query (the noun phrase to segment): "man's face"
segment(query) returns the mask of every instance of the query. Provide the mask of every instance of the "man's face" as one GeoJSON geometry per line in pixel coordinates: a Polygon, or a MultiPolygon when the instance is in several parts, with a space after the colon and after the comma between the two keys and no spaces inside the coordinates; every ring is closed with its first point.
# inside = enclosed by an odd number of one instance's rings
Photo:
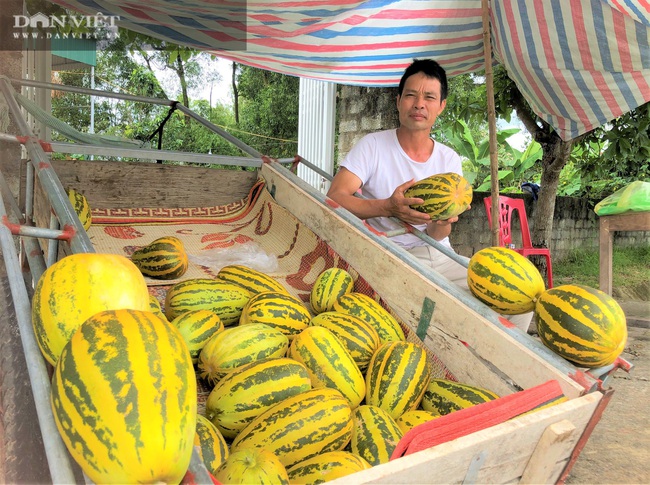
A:
{"type": "Polygon", "coordinates": [[[439,114],[443,111],[446,104],[446,100],[441,100],[441,86],[438,79],[431,78],[420,72],[411,76],[406,80],[402,94],[397,99],[397,107],[399,114],[400,125],[404,128],[417,131],[422,130],[429,132],[439,114]]]}

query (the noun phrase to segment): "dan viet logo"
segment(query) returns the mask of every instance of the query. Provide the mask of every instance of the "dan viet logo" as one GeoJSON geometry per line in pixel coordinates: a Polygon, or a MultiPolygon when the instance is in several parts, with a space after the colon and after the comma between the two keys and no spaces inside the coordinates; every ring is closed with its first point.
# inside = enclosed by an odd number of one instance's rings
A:
{"type": "Polygon", "coordinates": [[[105,15],[100,12],[94,15],[46,15],[39,12],[33,15],[14,15],[14,38],[45,38],[49,39],[56,38],[112,39],[119,37],[117,23],[121,17],[114,15],[105,15]]]}

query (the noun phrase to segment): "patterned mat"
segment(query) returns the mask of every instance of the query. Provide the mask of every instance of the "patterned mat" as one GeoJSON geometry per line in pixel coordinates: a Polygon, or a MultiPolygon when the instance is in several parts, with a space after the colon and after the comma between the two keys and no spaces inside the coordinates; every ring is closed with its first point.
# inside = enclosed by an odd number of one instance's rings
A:
{"type": "Polygon", "coordinates": [[[255,267],[255,263],[269,263],[268,259],[277,261],[277,267],[265,271],[285,285],[289,291],[307,302],[309,292],[318,274],[328,267],[337,266],[349,268],[347,264],[310,230],[304,226],[289,212],[275,203],[261,179],[253,188],[246,199],[220,210],[220,217],[207,218],[199,214],[205,209],[182,209],[168,216],[163,212],[157,212],[156,219],[150,210],[133,209],[103,210],[104,216],[96,219],[93,211],[93,223],[88,233],[97,252],[119,254],[129,257],[133,252],[160,237],[173,235],[182,240],[191,263],[189,269],[179,280],[159,280],[147,278],[148,286],[169,286],[178,281],[194,278],[211,278],[216,276],[220,267],[237,262],[255,267]],[[194,213],[199,215],[188,219],[194,213]]]}

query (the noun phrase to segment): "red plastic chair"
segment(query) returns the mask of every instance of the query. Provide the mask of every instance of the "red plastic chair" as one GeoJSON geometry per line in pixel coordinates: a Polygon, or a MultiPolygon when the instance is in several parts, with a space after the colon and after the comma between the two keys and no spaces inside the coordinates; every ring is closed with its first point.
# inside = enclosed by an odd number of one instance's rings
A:
{"type": "MultiPolygon", "coordinates": [[[[522,248],[514,248],[514,250],[525,257],[532,255],[541,255],[545,257],[547,265],[547,272],[548,288],[553,288],[552,273],[552,267],[550,250],[546,248],[536,248],[532,246],[527,218],[524,201],[523,199],[516,199],[503,196],[499,196],[499,246],[505,245],[509,246],[512,242],[512,234],[511,227],[512,215],[514,211],[518,211],[522,236],[522,248]]],[[[492,227],[491,200],[491,196],[483,198],[488,218],[489,227],[492,227]]]]}

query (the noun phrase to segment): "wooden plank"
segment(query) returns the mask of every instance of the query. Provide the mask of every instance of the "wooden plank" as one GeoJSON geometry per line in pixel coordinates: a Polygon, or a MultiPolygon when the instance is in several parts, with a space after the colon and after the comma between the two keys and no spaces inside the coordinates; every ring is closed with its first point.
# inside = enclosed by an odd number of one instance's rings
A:
{"type": "Polygon", "coordinates": [[[622,214],[606,216],[600,216],[599,223],[599,289],[609,295],[612,295],[613,277],[613,269],[612,265],[613,249],[613,233],[617,231],[646,231],[650,230],[650,212],[635,212],[622,214]]]}
{"type": "Polygon", "coordinates": [[[569,456],[576,442],[573,438],[576,434],[576,427],[569,421],[565,419],[549,426],[542,435],[521,477],[521,482],[526,483],[555,483],[560,474],[551,475],[556,471],[557,465],[563,458],[569,456]]]}
{"type": "Polygon", "coordinates": [[[611,231],[646,231],[650,230],[650,212],[631,212],[629,213],[605,216],[600,216],[600,220],[606,220],[611,231]]]}
{"type": "MultiPolygon", "coordinates": [[[[247,196],[258,177],[257,171],[241,170],[230,170],[140,162],[58,160],[51,162],[64,188],[73,187],[83,193],[87,198],[91,207],[112,208],[152,207],[167,208],[190,207],[204,207],[231,203],[247,196]]],[[[34,222],[39,227],[49,227],[51,208],[36,176],[34,190],[34,222]]],[[[69,254],[69,246],[64,242],[59,242],[61,256],[69,254]]],[[[47,239],[38,239],[43,251],[46,255],[49,243],[47,239]]]]}
{"type": "Polygon", "coordinates": [[[476,476],[476,483],[502,484],[509,483],[542,483],[538,482],[524,482],[521,478],[545,431],[552,425],[567,421],[576,429],[566,440],[549,444],[547,451],[559,457],[548,470],[551,481],[561,473],[567,462],[569,455],[589,421],[602,397],[599,392],[595,392],[506,422],[434,447],[411,454],[381,465],[329,482],[333,485],[393,484],[398,483],[402,484],[463,483],[472,462],[480,453],[485,458],[476,476]]]}
{"type": "MultiPolygon", "coordinates": [[[[309,188],[282,167],[266,164],[262,168],[262,174],[277,202],[289,210],[359,271],[374,289],[388,302],[399,318],[415,332],[418,327],[423,305],[427,298],[435,302],[435,308],[423,342],[439,357],[459,381],[489,388],[499,394],[509,394],[515,388],[528,388],[551,379],[557,379],[565,394],[572,399],[584,392],[584,387],[567,376],[569,372],[579,372],[521,331],[507,332],[494,323],[497,319],[495,313],[492,322],[474,310],[482,304],[467,295],[432,270],[422,267],[409,253],[382,239],[370,237],[362,224],[355,225],[345,221],[329,207],[314,200],[309,188]],[[548,360],[539,356],[547,352],[548,360]],[[564,365],[568,371],[558,371],[564,365]]],[[[593,381],[586,377],[587,386],[593,381]]]]}
{"type": "Polygon", "coordinates": [[[609,221],[605,218],[601,218],[599,222],[599,286],[600,290],[610,295],[612,294],[613,276],[612,255],[613,257],[613,234],[609,228],[609,221]]]}
{"type": "Polygon", "coordinates": [[[63,186],[77,188],[86,196],[91,207],[111,208],[154,207],[163,208],[206,207],[227,204],[247,196],[250,189],[257,178],[257,171],[234,169],[234,170],[138,162],[90,161],[61,160],[51,162],[63,186]]]}

